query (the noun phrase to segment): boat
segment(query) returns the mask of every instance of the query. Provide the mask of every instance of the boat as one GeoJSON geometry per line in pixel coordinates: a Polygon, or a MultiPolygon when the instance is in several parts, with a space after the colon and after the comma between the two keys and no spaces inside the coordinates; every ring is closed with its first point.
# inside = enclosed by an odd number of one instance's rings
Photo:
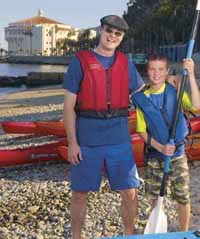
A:
{"type": "Polygon", "coordinates": [[[128,125],[130,133],[131,134],[136,133],[136,122],[137,124],[136,112],[135,111],[131,111],[129,112],[128,121],[128,125]]]}
{"type": "MultiPolygon", "coordinates": [[[[136,133],[135,133],[131,135],[132,148],[135,160],[138,167],[143,167],[144,165],[144,143],[140,136],[136,133]]],[[[67,160],[67,146],[61,145],[63,146],[58,146],[57,150],[58,150],[59,155],[65,160],[67,160]]]]}
{"type": "Polygon", "coordinates": [[[192,133],[196,133],[200,132],[200,116],[192,118],[189,119],[189,127],[192,133]]]}
{"type": "MultiPolygon", "coordinates": [[[[36,121],[34,122],[3,122],[2,126],[6,133],[21,133],[26,134],[26,133],[46,135],[55,135],[66,138],[66,135],[64,127],[64,121],[36,121]]],[[[192,133],[188,136],[189,141],[186,146],[186,154],[189,161],[196,160],[200,160],[200,117],[196,117],[189,120],[192,133]]],[[[134,112],[130,113],[128,118],[129,122],[129,128],[131,133],[132,147],[137,166],[142,168],[144,165],[144,143],[140,136],[135,132],[136,128],[136,113],[134,112]]],[[[37,146],[26,150],[20,150],[16,149],[16,151],[8,150],[0,151],[0,158],[3,158],[4,154],[6,158],[9,155],[16,153],[16,155],[21,155],[17,161],[17,159],[12,161],[10,156],[9,158],[10,164],[16,164],[18,160],[20,164],[21,163],[32,162],[38,161],[36,160],[30,161],[30,156],[26,156],[31,154],[32,150],[35,150],[37,153],[37,146]]],[[[67,139],[65,139],[64,147],[58,147],[58,151],[56,151],[57,155],[59,153],[60,157],[67,160],[67,148],[65,145],[67,145],[67,139]]],[[[53,158],[53,155],[45,158],[47,160],[53,158]]],[[[41,157],[40,162],[45,157],[41,157]]],[[[49,149],[50,145],[46,147],[49,149]]]]}
{"type": "MultiPolygon", "coordinates": [[[[54,135],[64,137],[66,137],[66,132],[64,128],[64,123],[61,119],[61,121],[41,121],[25,122],[5,121],[1,123],[3,129],[5,133],[22,134],[31,134],[50,135],[54,135]]],[[[136,131],[136,114],[133,110],[133,112],[129,113],[128,119],[129,123],[129,129],[131,134],[135,133],[136,131]]]]}
{"type": "MultiPolygon", "coordinates": [[[[65,137],[66,133],[64,127],[64,123],[61,119],[60,121],[45,121],[21,122],[9,121],[5,121],[1,123],[3,129],[5,133],[22,134],[30,134],[51,135],[55,135],[65,137]]],[[[195,134],[199,132],[200,132],[200,116],[197,116],[192,118],[188,118],[188,124],[190,129],[190,133],[195,134]]],[[[136,113],[136,111],[129,112],[128,120],[128,124],[130,132],[130,134],[136,133],[136,113]]]]}
{"type": "Polygon", "coordinates": [[[0,152],[0,167],[22,164],[24,164],[35,163],[47,161],[56,160],[60,159],[60,157],[57,150],[57,147],[62,145],[66,145],[66,139],[60,139],[58,141],[38,146],[33,146],[25,148],[9,149],[1,149],[0,152]]]}
{"type": "Polygon", "coordinates": [[[186,150],[185,150],[188,160],[188,161],[199,160],[200,160],[200,142],[196,141],[198,142],[196,142],[189,144],[186,145],[186,150]]]}
{"type": "Polygon", "coordinates": [[[124,236],[115,237],[97,238],[100,239],[200,239],[200,231],[189,231],[187,232],[176,232],[164,233],[152,234],[138,235],[128,236],[122,237],[124,236]]]}
{"type": "Polygon", "coordinates": [[[62,121],[50,121],[48,122],[39,121],[35,122],[37,129],[41,134],[48,135],[54,135],[59,136],[66,137],[66,132],[64,126],[64,122],[62,121]]]}
{"type": "Polygon", "coordinates": [[[34,122],[22,122],[8,121],[4,121],[6,122],[2,122],[1,125],[5,133],[18,134],[42,134],[38,131],[36,123],[34,122]]]}

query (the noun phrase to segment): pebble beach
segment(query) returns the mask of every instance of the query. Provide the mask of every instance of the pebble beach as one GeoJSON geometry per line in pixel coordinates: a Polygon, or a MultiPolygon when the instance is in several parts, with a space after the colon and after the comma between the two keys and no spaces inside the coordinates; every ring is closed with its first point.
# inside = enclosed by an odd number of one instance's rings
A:
{"type": "MultiPolygon", "coordinates": [[[[69,210],[71,194],[70,189],[70,182],[69,178],[70,174],[69,166],[65,161],[51,161],[51,162],[4,167],[0,167],[0,239],[71,239],[71,234],[69,210]]],[[[26,121],[49,120],[59,120],[62,118],[63,100],[63,91],[60,85],[57,86],[34,88],[19,92],[11,93],[0,97],[0,122],[7,121],[26,121]]],[[[88,207],[86,219],[83,232],[83,238],[87,239],[103,237],[109,237],[121,235],[123,231],[120,214],[120,197],[118,193],[110,190],[106,179],[104,177],[99,193],[89,193],[88,207]]],[[[190,230],[200,230],[200,161],[194,161],[189,163],[191,181],[190,179],[191,202],[192,207],[191,212],[191,217],[190,230]]],[[[5,135],[0,125],[0,149],[5,149],[24,148],[30,146],[43,144],[57,139],[53,136],[13,135],[5,135]]],[[[142,234],[149,214],[151,212],[150,201],[144,194],[144,170],[140,167],[139,172],[142,184],[138,194],[139,206],[137,221],[135,226],[137,234],[142,234]]],[[[171,200],[169,195],[165,199],[165,211],[168,217],[169,231],[179,231],[176,210],[176,205],[171,200]]]]}

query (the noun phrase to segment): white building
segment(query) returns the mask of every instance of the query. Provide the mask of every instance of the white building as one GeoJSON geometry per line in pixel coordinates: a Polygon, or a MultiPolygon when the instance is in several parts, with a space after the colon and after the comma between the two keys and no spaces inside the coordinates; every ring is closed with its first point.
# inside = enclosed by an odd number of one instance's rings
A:
{"type": "Polygon", "coordinates": [[[42,10],[39,10],[38,15],[34,17],[11,23],[5,29],[5,38],[8,43],[8,52],[13,55],[53,55],[58,52],[62,55],[62,50],[59,50],[60,46],[60,42],[66,38],[77,39],[78,31],[73,28],[69,25],[64,24],[48,18],[44,17],[44,14],[42,10]]]}

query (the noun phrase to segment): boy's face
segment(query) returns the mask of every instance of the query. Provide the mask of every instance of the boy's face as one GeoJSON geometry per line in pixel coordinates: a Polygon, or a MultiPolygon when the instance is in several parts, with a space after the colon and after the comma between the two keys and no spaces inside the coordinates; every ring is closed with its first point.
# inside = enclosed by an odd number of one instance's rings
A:
{"type": "Polygon", "coordinates": [[[162,86],[163,82],[164,83],[168,76],[168,69],[167,62],[163,60],[152,60],[148,62],[148,66],[147,71],[148,77],[151,82],[151,83],[154,87],[158,89],[158,88],[162,86]]]}

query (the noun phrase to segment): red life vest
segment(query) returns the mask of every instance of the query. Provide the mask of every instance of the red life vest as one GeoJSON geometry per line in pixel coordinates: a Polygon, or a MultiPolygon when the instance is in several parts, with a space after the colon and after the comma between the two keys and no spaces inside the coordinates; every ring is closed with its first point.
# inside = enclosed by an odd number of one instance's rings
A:
{"type": "Polygon", "coordinates": [[[109,69],[105,69],[101,63],[97,60],[95,54],[91,51],[85,50],[87,51],[78,51],[77,56],[80,60],[83,72],[83,79],[81,83],[80,91],[77,97],[77,103],[76,107],[78,115],[87,117],[102,118],[107,118],[123,116],[128,116],[129,90],[128,63],[126,56],[122,53],[118,51],[116,53],[115,59],[112,65],[109,69]]]}

